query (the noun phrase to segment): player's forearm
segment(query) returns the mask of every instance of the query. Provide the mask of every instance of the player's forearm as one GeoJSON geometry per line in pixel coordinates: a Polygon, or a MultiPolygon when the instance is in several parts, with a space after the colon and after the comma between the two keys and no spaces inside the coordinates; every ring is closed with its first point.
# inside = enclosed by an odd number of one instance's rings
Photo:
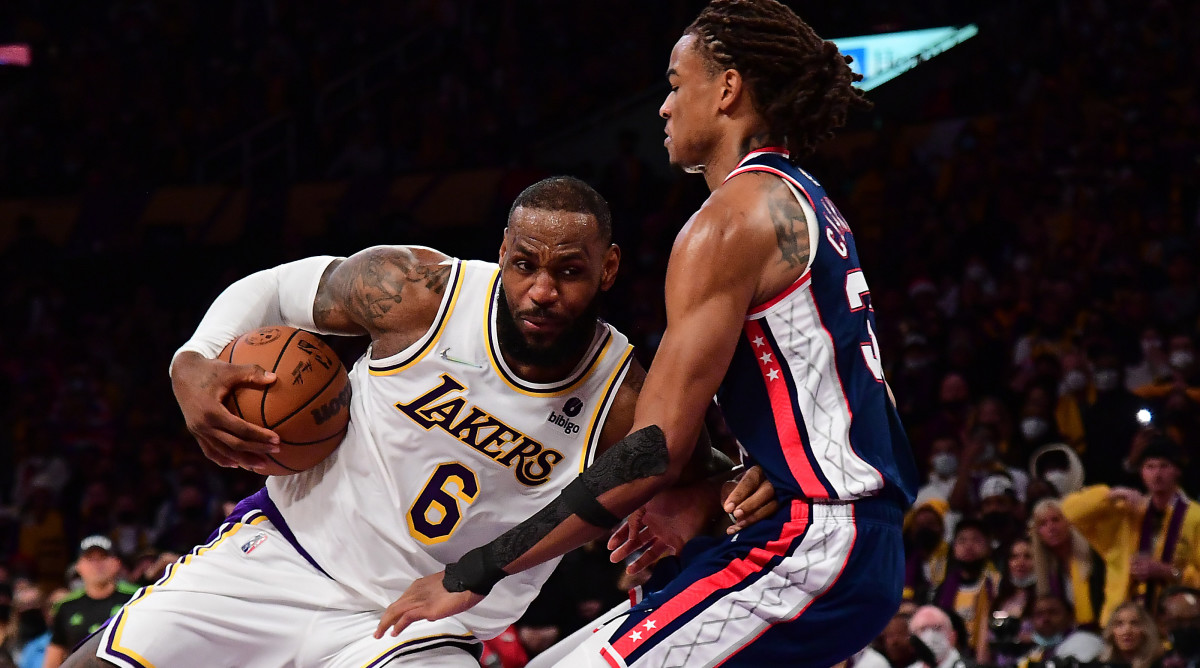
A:
{"type": "Polygon", "coordinates": [[[308,258],[254,273],[231,284],[214,300],[192,336],[175,354],[171,363],[181,352],[192,351],[213,359],[227,343],[246,331],[269,325],[287,325],[312,330],[317,330],[313,317],[313,303],[320,280],[325,268],[334,258],[326,256],[308,258]]]}
{"type": "Polygon", "coordinates": [[[556,498],[536,514],[486,545],[469,552],[456,563],[447,566],[443,583],[448,591],[469,591],[484,595],[502,578],[561,555],[606,533],[630,512],[642,505],[675,479],[667,474],[669,461],[662,430],[652,426],[634,432],[606,451],[556,498]]]}

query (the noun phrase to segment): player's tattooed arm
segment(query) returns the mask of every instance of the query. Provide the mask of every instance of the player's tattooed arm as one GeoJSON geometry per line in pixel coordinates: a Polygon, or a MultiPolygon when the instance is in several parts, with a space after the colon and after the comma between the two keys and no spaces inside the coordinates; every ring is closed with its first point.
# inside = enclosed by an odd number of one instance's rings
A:
{"type": "Polygon", "coordinates": [[[429,250],[392,246],[379,246],[362,251],[348,258],[332,262],[321,279],[314,305],[314,320],[323,331],[370,333],[376,340],[385,335],[399,334],[401,339],[414,332],[423,333],[432,321],[445,290],[452,267],[443,255],[429,250]]]}
{"type": "Polygon", "coordinates": [[[807,217],[788,184],[781,179],[772,179],[764,186],[767,190],[767,203],[776,238],[777,247],[781,254],[783,263],[789,268],[804,268],[808,265],[811,253],[807,217]]]}

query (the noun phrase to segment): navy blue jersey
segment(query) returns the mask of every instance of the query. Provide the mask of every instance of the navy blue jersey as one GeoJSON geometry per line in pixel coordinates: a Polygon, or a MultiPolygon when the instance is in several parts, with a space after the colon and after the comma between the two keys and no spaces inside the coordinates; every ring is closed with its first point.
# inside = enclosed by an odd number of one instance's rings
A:
{"type": "Polygon", "coordinates": [[[771,148],[750,152],[726,179],[748,171],[766,171],[785,179],[805,212],[809,226],[810,265],[797,281],[775,297],[748,313],[732,362],[717,396],[730,428],[752,458],[762,465],[773,485],[784,495],[806,498],[847,500],[883,494],[911,504],[919,481],[909,443],[885,385],[869,291],[849,226],[817,181],[789,161],[787,151],[771,148]]]}

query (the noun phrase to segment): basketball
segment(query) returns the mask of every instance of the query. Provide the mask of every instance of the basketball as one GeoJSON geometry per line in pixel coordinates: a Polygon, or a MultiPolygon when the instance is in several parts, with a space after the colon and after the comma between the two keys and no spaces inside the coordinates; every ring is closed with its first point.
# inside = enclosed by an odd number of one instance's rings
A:
{"type": "Polygon", "coordinates": [[[244,333],[226,346],[218,359],[236,364],[255,364],[276,375],[276,381],[265,388],[250,386],[236,387],[226,399],[226,405],[234,414],[249,422],[273,430],[280,438],[280,452],[266,455],[272,461],[267,472],[271,475],[288,475],[309,469],[325,459],[340,444],[346,433],[350,412],[351,389],[347,372],[336,353],[313,333],[285,326],[270,326],[244,333]]]}

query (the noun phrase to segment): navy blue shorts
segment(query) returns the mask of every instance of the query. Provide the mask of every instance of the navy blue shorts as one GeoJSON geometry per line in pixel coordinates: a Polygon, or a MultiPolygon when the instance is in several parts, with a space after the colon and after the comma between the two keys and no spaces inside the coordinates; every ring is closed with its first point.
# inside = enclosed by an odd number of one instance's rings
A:
{"type": "Polygon", "coordinates": [[[772,517],[685,557],[680,571],[659,590],[649,594],[624,617],[616,620],[595,634],[607,639],[597,651],[609,666],[772,666],[785,659],[790,668],[829,668],[863,648],[881,632],[899,606],[903,584],[902,509],[892,500],[874,498],[839,504],[813,504],[799,499],[785,505],[772,517]]]}

